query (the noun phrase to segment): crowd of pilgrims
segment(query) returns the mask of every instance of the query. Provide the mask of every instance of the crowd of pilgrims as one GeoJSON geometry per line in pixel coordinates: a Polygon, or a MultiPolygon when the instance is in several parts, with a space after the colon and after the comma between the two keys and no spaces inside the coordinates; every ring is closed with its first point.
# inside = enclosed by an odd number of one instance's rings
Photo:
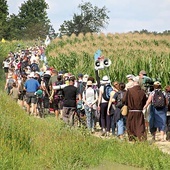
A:
{"type": "Polygon", "coordinates": [[[95,70],[95,77],[85,74],[80,73],[77,75],[73,75],[69,72],[59,71],[55,68],[48,66],[45,54],[45,46],[35,46],[16,52],[10,52],[3,62],[3,67],[6,79],[5,88],[6,92],[30,115],[40,118],[42,117],[37,108],[37,104],[40,98],[44,108],[48,109],[49,113],[54,113],[57,120],[62,119],[63,121],[71,126],[74,124],[74,115],[86,118],[86,127],[91,133],[95,133],[97,124],[101,130],[101,136],[107,136],[105,137],[114,136],[121,140],[125,140],[125,134],[127,135],[129,141],[138,140],[142,141],[147,139],[147,133],[151,133],[152,137],[152,140],[156,141],[156,132],[160,132],[162,142],[166,140],[170,141],[170,128],[169,97],[170,87],[168,84],[164,89],[163,93],[165,97],[165,106],[158,109],[154,107],[153,102],[154,95],[156,91],[160,91],[162,89],[160,81],[155,81],[152,86],[153,89],[148,91],[148,89],[143,82],[144,77],[148,75],[145,70],[141,70],[137,76],[131,74],[125,75],[128,82],[111,81],[108,75],[106,75],[100,78],[98,70],[95,70]],[[105,87],[106,85],[111,85],[112,89],[109,100],[104,99],[105,87]],[[128,105],[128,115],[121,115],[121,109],[124,105],[128,105]]]}

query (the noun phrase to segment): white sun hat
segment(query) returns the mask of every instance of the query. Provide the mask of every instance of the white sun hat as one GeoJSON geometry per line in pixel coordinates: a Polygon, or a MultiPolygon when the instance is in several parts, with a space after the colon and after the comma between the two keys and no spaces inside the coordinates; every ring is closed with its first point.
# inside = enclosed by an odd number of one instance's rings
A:
{"type": "Polygon", "coordinates": [[[104,76],[103,77],[101,81],[102,84],[107,84],[111,82],[108,76],[106,75],[104,76]]]}

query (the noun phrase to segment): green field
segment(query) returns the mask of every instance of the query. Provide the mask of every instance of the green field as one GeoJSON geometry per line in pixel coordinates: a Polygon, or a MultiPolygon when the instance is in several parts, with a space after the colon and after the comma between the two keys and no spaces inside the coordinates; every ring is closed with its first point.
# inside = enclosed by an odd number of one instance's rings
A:
{"type": "MultiPolygon", "coordinates": [[[[143,167],[144,169],[163,170],[169,169],[170,163],[170,155],[161,152],[154,144],[151,145],[147,142],[134,144],[126,142],[121,142],[115,139],[103,139],[92,136],[83,128],[71,128],[67,126],[61,121],[56,121],[54,117],[50,117],[43,119],[38,119],[29,116],[13,101],[8,97],[3,89],[4,85],[4,75],[2,69],[0,71],[1,78],[0,82],[1,86],[0,93],[1,98],[0,107],[0,169],[5,170],[11,169],[16,170],[73,170],[92,169],[98,166],[104,162],[114,163],[114,162],[126,165],[131,165],[137,167],[143,167]]],[[[96,50],[101,49],[104,55],[111,59],[113,64],[109,67],[108,71],[112,79],[124,80],[126,75],[132,72],[137,74],[139,70],[144,69],[152,76],[160,76],[164,84],[168,83],[169,75],[170,43],[170,37],[166,36],[119,34],[111,34],[106,36],[102,35],[88,35],[84,36],[56,39],[47,49],[47,53],[49,65],[54,66],[59,70],[67,69],[76,75],[79,72],[87,73],[94,76],[94,64],[93,57],[96,50]],[[79,65],[74,63],[79,61],[79,65]]],[[[16,50],[17,44],[21,44],[23,48],[32,42],[19,42],[8,42],[4,44],[0,43],[0,60],[2,61],[9,51],[16,50]]],[[[101,74],[108,73],[104,69],[101,74]]]]}
{"type": "Polygon", "coordinates": [[[59,70],[66,70],[71,72],[76,75],[80,72],[88,74],[94,76],[94,54],[99,48],[102,52],[102,57],[109,58],[112,62],[110,67],[101,71],[100,70],[100,75],[109,74],[112,81],[118,80],[119,81],[126,81],[126,74],[131,74],[138,75],[140,70],[146,70],[149,77],[154,78],[160,78],[163,85],[164,86],[169,83],[170,69],[169,65],[170,61],[170,36],[156,35],[136,34],[132,34],[127,34],[86,34],[85,36],[81,34],[77,37],[73,35],[70,37],[63,37],[62,39],[58,38],[54,40],[52,44],[47,48],[47,52],[49,64],[55,67],[59,70]]]}

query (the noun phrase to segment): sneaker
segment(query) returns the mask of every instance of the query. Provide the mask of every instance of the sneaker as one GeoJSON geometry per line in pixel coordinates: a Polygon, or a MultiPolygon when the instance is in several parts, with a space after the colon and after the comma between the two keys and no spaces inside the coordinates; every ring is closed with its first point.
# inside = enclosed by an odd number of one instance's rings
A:
{"type": "Polygon", "coordinates": [[[108,132],[106,132],[106,137],[109,138],[110,137],[110,133],[108,132]]]}
{"type": "Polygon", "coordinates": [[[94,132],[95,134],[95,131],[93,127],[91,130],[92,135],[94,132]]]}

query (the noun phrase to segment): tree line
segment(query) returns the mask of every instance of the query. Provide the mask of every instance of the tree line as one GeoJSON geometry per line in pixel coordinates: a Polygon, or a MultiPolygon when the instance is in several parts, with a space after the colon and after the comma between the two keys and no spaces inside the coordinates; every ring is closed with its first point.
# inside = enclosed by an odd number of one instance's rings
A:
{"type": "MultiPolygon", "coordinates": [[[[61,37],[65,35],[69,36],[73,34],[77,35],[81,33],[85,34],[89,32],[92,33],[99,33],[103,29],[109,24],[109,18],[108,14],[109,12],[105,6],[101,8],[94,6],[89,2],[81,2],[78,6],[80,13],[74,13],[72,20],[63,21],[63,23],[60,27],[57,34],[55,31],[48,17],[47,13],[47,9],[49,9],[48,3],[44,0],[28,0],[23,2],[19,8],[18,14],[13,14],[9,15],[8,8],[7,0],[0,0],[0,39],[5,38],[3,39],[10,40],[24,40],[39,39],[37,40],[45,39],[47,34],[52,39],[57,36],[61,37]]],[[[144,30],[131,32],[132,33],[161,34],[170,35],[170,30],[167,30],[162,33],[153,32],[149,32],[143,29],[144,30]]]]}
{"type": "Polygon", "coordinates": [[[17,15],[13,14],[9,15],[8,8],[7,0],[0,0],[0,39],[5,38],[3,39],[10,40],[24,40],[40,38],[45,38],[46,34],[51,34],[51,36],[55,36],[55,32],[47,15],[47,10],[49,7],[45,0],[28,0],[23,2],[19,8],[19,11],[17,15]]]}

